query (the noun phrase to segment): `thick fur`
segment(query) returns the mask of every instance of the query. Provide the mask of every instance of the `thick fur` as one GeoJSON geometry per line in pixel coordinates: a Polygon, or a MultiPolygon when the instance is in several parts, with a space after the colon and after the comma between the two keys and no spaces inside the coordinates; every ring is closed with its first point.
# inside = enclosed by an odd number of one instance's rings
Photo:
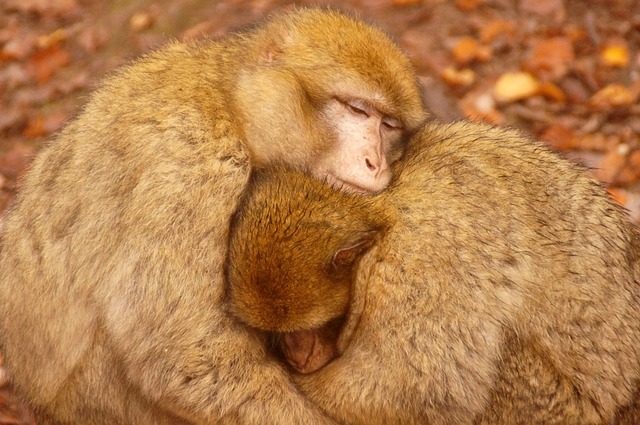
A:
{"type": "Polygon", "coordinates": [[[317,10],[301,10],[277,17],[250,32],[196,44],[175,43],[124,68],[95,93],[82,113],[35,159],[16,202],[3,223],[0,244],[0,345],[15,385],[36,410],[38,423],[137,424],[215,423],[220,424],[331,423],[294,388],[284,370],[265,354],[263,341],[237,322],[224,305],[224,271],[230,219],[247,184],[251,166],[266,164],[275,159],[304,170],[322,148],[324,128],[319,128],[309,100],[328,96],[331,81],[371,84],[402,104],[396,106],[408,128],[423,118],[419,90],[407,58],[379,31],[343,15],[317,10]],[[360,53],[361,58],[344,57],[360,53]]]}
{"type": "MultiPolygon", "coordinates": [[[[638,236],[621,210],[610,202],[604,190],[576,167],[541,145],[514,132],[468,123],[428,125],[412,139],[391,189],[377,199],[397,211],[399,218],[380,243],[361,259],[350,314],[338,345],[343,355],[316,373],[296,378],[307,396],[338,420],[352,424],[606,424],[637,395],[640,372],[640,272],[638,236]]],[[[322,204],[341,206],[328,191],[322,204]]]]}

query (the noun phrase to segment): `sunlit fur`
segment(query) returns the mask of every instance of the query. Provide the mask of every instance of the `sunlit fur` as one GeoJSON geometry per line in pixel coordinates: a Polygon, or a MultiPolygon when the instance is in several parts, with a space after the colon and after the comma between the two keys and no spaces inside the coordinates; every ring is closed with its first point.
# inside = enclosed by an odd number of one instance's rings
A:
{"type": "MultiPolygon", "coordinates": [[[[370,198],[394,220],[381,241],[362,257],[355,280],[347,322],[337,343],[342,355],[316,373],[297,377],[299,385],[312,400],[341,422],[362,425],[419,424],[610,424],[617,412],[639,396],[640,362],[640,254],[638,236],[621,209],[610,202],[605,191],[578,168],[541,145],[512,131],[495,129],[477,123],[429,124],[412,139],[403,159],[397,163],[397,178],[385,193],[370,198]]],[[[307,213],[288,231],[300,240],[308,231],[308,221],[330,208],[338,210],[351,208],[351,203],[334,193],[321,188],[322,197],[311,191],[304,209],[307,213]]],[[[305,245],[308,251],[298,252],[284,240],[276,255],[287,269],[300,269],[301,278],[315,272],[292,263],[306,264],[323,255],[321,248],[305,245]]],[[[331,239],[332,223],[326,221],[322,241],[331,239]]],[[[348,232],[349,223],[344,221],[338,233],[348,232]]],[[[380,212],[372,207],[372,215],[379,218],[380,212]]],[[[322,234],[322,229],[313,228],[313,234],[322,234]]],[[[318,297],[330,298],[329,290],[318,297]]]]}
{"type": "Polygon", "coordinates": [[[334,141],[328,122],[315,119],[323,101],[336,95],[333,85],[357,98],[371,89],[409,130],[425,115],[416,78],[404,56],[383,33],[335,12],[301,9],[275,17],[260,27],[215,41],[175,43],[146,56],[115,73],[91,97],[83,111],[35,159],[15,203],[2,223],[0,262],[0,347],[16,388],[36,410],[39,425],[55,423],[100,424],[265,424],[326,424],[333,423],[299,394],[282,367],[266,355],[265,341],[231,315],[224,304],[224,269],[230,220],[245,189],[252,166],[265,166],[275,159],[312,173],[315,161],[334,141]]]}

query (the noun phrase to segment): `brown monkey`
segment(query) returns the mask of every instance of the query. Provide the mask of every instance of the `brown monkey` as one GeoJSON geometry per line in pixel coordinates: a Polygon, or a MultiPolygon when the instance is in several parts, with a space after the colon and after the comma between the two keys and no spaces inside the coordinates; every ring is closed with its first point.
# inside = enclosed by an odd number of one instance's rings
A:
{"type": "Polygon", "coordinates": [[[269,332],[274,332],[282,346],[283,353],[293,367],[303,373],[313,372],[326,364],[335,355],[334,344],[337,335],[335,326],[324,327],[331,319],[338,319],[346,313],[357,260],[374,244],[388,221],[385,208],[371,198],[350,193],[334,192],[321,181],[314,179],[300,179],[296,172],[283,169],[277,172],[270,170],[255,173],[232,223],[228,259],[228,280],[233,283],[230,287],[231,310],[250,326],[269,332]],[[324,201],[329,195],[340,208],[324,201]],[[314,206],[313,215],[306,207],[310,204],[314,206]],[[299,229],[304,222],[304,230],[299,229]]]}
{"type": "MultiPolygon", "coordinates": [[[[338,193],[325,186],[309,182],[299,173],[273,171],[268,184],[257,185],[251,196],[259,198],[262,191],[277,191],[267,219],[259,223],[257,242],[247,251],[235,251],[235,265],[249,252],[261,274],[255,279],[252,270],[229,276],[235,314],[249,324],[267,329],[254,319],[268,314],[291,329],[315,329],[344,310],[297,310],[298,306],[318,305],[328,298],[331,305],[347,303],[348,295],[340,286],[323,285],[325,292],[311,291],[306,283],[327,280],[327,268],[317,267],[337,250],[329,241],[349,234],[348,212],[362,203],[371,204],[369,221],[390,219],[388,232],[359,260],[345,325],[337,341],[339,357],[315,373],[295,378],[308,397],[336,419],[351,424],[607,424],[636,392],[640,373],[640,270],[638,237],[619,208],[611,204],[602,188],[585,176],[583,171],[542,146],[511,131],[471,123],[429,124],[411,140],[403,160],[398,162],[397,179],[380,195],[363,199],[338,193]],[[252,298],[251,291],[260,291],[266,277],[275,279],[279,294],[295,294],[289,299],[252,298]],[[274,250],[261,243],[281,226],[287,222],[287,235],[274,250]],[[285,318],[273,313],[274,306],[289,313],[285,318]],[[300,202],[300,187],[310,193],[300,202]]],[[[312,352],[308,346],[292,346],[298,359],[312,352]]],[[[354,220],[353,233],[356,238],[367,216],[354,220]]],[[[254,212],[240,209],[249,218],[254,212]]]]}
{"type": "Polygon", "coordinates": [[[189,44],[175,43],[122,69],[94,94],[82,113],[36,158],[13,207],[2,226],[0,262],[0,348],[17,387],[35,409],[40,423],[143,424],[179,423],[254,424],[329,423],[329,419],[298,392],[281,365],[266,354],[262,340],[228,313],[224,301],[224,272],[230,220],[253,168],[277,161],[355,190],[376,191],[387,185],[390,176],[388,164],[402,154],[402,135],[412,131],[424,117],[419,88],[408,60],[382,32],[344,15],[320,10],[299,10],[279,16],[255,29],[219,40],[189,44]]]}

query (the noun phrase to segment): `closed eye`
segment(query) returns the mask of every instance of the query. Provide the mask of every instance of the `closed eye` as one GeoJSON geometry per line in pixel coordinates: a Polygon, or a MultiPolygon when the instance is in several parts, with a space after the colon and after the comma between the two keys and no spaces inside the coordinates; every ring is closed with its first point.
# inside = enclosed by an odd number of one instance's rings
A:
{"type": "Polygon", "coordinates": [[[366,117],[369,117],[369,113],[361,107],[359,105],[349,102],[343,102],[344,105],[353,113],[357,115],[362,115],[366,117]]]}
{"type": "Polygon", "coordinates": [[[388,129],[391,130],[400,130],[402,129],[402,125],[399,121],[392,118],[384,118],[382,121],[383,126],[388,129]]]}

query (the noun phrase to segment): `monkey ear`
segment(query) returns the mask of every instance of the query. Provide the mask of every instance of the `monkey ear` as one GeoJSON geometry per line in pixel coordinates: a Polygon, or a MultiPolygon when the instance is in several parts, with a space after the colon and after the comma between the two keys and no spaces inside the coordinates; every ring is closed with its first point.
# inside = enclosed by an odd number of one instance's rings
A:
{"type": "Polygon", "coordinates": [[[338,249],[334,254],[331,261],[331,271],[333,276],[340,277],[350,273],[354,265],[360,257],[373,247],[378,233],[377,231],[372,231],[367,233],[356,241],[349,244],[348,246],[338,249]]]}

